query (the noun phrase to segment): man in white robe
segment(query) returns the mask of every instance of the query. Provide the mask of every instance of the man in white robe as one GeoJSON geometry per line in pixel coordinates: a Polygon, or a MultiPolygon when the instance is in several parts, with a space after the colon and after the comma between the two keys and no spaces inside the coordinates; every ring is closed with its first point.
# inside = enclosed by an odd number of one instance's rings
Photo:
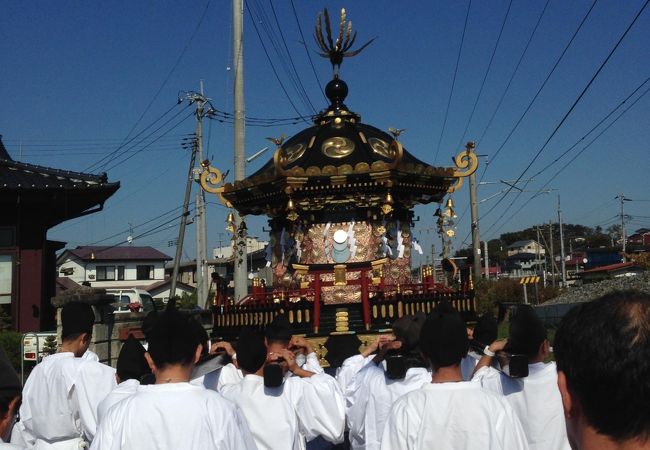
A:
{"type": "Polygon", "coordinates": [[[140,381],[146,374],[151,374],[151,370],[147,364],[145,357],[145,348],[137,341],[133,335],[129,335],[128,339],[123,344],[118,357],[116,367],[117,371],[116,376],[116,380],[118,384],[100,403],[98,407],[98,424],[113,405],[135,393],[140,385],[140,381]]]}
{"type": "Polygon", "coordinates": [[[467,356],[462,359],[461,364],[461,372],[465,381],[471,380],[475,371],[478,363],[483,355],[483,350],[497,339],[498,329],[498,324],[491,313],[487,312],[479,318],[474,328],[468,328],[468,337],[470,341],[470,346],[467,356]]]}
{"type": "Polygon", "coordinates": [[[384,343],[390,342],[393,338],[391,335],[385,334],[380,335],[360,353],[344,359],[341,365],[336,372],[336,379],[342,391],[345,392],[350,383],[358,372],[366,365],[372,362],[375,354],[384,343]]]}
{"type": "Polygon", "coordinates": [[[508,341],[494,341],[489,347],[486,355],[481,358],[472,381],[479,383],[483,387],[505,397],[516,413],[524,429],[531,450],[571,450],[568,442],[560,392],[557,385],[557,370],[554,362],[543,363],[550,354],[550,346],[545,328],[530,305],[520,305],[511,316],[508,341]],[[494,353],[505,347],[508,352],[527,356],[529,360],[529,375],[523,378],[511,378],[491,366],[494,353]]]}
{"type": "MultiPolygon", "coordinates": [[[[296,362],[302,369],[314,373],[325,373],[311,345],[303,336],[292,336],[289,322],[283,314],[278,314],[265,330],[264,342],[268,353],[276,353],[286,350],[290,350],[296,354],[296,362]]],[[[213,343],[210,350],[211,353],[223,351],[231,358],[232,362],[204,376],[202,380],[198,380],[194,383],[202,383],[206,388],[220,391],[223,385],[237,383],[243,379],[243,374],[237,365],[237,354],[231,343],[224,341],[213,343]]],[[[287,372],[285,376],[293,376],[292,372],[287,372]]]]}
{"type": "Polygon", "coordinates": [[[0,346],[0,450],[19,450],[25,448],[8,443],[11,435],[12,430],[16,422],[18,410],[21,398],[22,385],[7,356],[3,348],[0,346]]]}
{"type": "Polygon", "coordinates": [[[617,291],[594,300],[578,304],[565,315],[555,335],[554,350],[557,364],[558,380],[567,426],[567,433],[573,450],[650,450],[650,297],[647,292],[631,291],[617,291]]]}
{"type": "Polygon", "coordinates": [[[459,363],[467,352],[468,344],[466,325],[457,313],[438,312],[434,311],[423,326],[420,341],[422,352],[429,360],[433,370],[431,382],[420,389],[411,392],[398,399],[394,404],[383,432],[381,450],[395,450],[399,449],[420,450],[436,449],[527,450],[528,446],[522,427],[513,410],[502,397],[483,389],[476,383],[463,381],[459,363]]]}
{"type": "Polygon", "coordinates": [[[300,368],[296,363],[294,354],[286,349],[269,354],[261,337],[251,332],[243,332],[238,341],[237,361],[245,376],[240,382],[231,384],[224,383],[221,388],[223,395],[237,404],[242,410],[248,422],[258,448],[262,450],[296,450],[305,448],[307,441],[319,436],[332,443],[342,442],[344,429],[345,415],[342,396],[334,379],[326,374],[315,374],[300,368]],[[265,387],[265,366],[267,370],[266,384],[270,384],[271,364],[277,372],[275,381],[279,382],[279,387],[265,387]],[[285,368],[293,373],[293,377],[284,377],[282,372],[285,368]],[[281,364],[277,358],[282,358],[281,364]]]}
{"type": "Polygon", "coordinates": [[[421,313],[415,316],[404,316],[393,323],[394,338],[388,341],[384,339],[377,354],[373,355],[372,362],[363,366],[358,373],[354,375],[345,392],[346,412],[350,443],[353,450],[379,450],[384,426],[393,403],[400,397],[407,393],[420,388],[431,381],[431,373],[420,353],[419,344],[419,335],[425,316],[421,313]],[[393,363],[399,364],[399,371],[392,370],[393,363]]]}
{"type": "Polygon", "coordinates": [[[247,450],[256,448],[245,420],[238,407],[223,398],[220,394],[189,383],[193,367],[200,357],[202,346],[187,319],[171,307],[160,316],[150,333],[149,346],[146,358],[155,376],[156,384],[139,386],[136,393],[111,407],[102,421],[91,448],[102,450],[133,449],[194,449],[198,450],[213,449],[247,450]]]}
{"type": "Polygon", "coordinates": [[[20,408],[20,420],[12,437],[12,442],[23,442],[30,446],[38,448],[76,449],[92,440],[96,432],[97,422],[97,407],[100,401],[104,399],[116,385],[115,370],[90,358],[83,358],[91,339],[95,317],[91,307],[87,304],[73,302],[64,305],[61,312],[62,330],[62,347],[59,353],[47,357],[34,368],[24,386],[22,404],[20,408]]]}

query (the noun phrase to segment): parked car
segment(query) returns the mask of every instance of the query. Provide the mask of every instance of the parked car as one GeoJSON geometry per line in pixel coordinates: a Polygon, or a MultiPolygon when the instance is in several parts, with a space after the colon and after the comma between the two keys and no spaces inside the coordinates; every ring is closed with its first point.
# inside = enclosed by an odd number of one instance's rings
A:
{"type": "Polygon", "coordinates": [[[106,293],[115,296],[116,309],[114,313],[132,312],[134,309],[139,308],[145,312],[149,312],[156,309],[154,301],[150,293],[144,290],[135,288],[112,288],[110,289],[106,289],[106,293]]]}

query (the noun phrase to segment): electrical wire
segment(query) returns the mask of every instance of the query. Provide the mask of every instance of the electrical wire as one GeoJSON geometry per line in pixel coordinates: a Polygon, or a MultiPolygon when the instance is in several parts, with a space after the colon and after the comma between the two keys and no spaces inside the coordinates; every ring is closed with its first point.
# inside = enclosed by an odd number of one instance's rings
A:
{"type": "MultiPolygon", "coordinates": [[[[486,133],[500,108],[503,101],[517,73],[522,62],[535,35],[550,2],[550,0],[547,0],[528,39],[524,48],[504,90],[491,116],[481,134],[477,142],[477,146],[481,144],[486,133]]],[[[483,180],[484,172],[480,180],[481,181],[483,180]]],[[[485,169],[487,169],[486,165],[485,169]]]]}
{"type": "MultiPolygon", "coordinates": [[[[543,186],[540,190],[544,189],[585,151],[626,113],[650,91],[649,87],[632,103],[624,110],[609,124],[602,130],[571,159],[552,176],[543,186]]],[[[539,195],[539,193],[532,195],[527,202],[521,205],[519,209],[512,214],[504,223],[508,222],[524,208],[528,203],[539,195]]],[[[498,219],[486,232],[487,233],[498,223],[498,219]]],[[[502,227],[503,225],[496,230],[497,233],[502,227]]],[[[520,196],[518,195],[515,200],[520,196]]]]}
{"type": "Polygon", "coordinates": [[[481,96],[496,53],[508,18],[511,10],[512,0],[510,0],[502,23],[486,70],[483,77],[480,88],[473,105],[472,109],[461,138],[458,143],[456,148],[460,148],[464,140],[474,115],[481,96]]]}
{"type": "Polygon", "coordinates": [[[170,227],[162,228],[180,218],[186,214],[180,214],[167,221],[152,228],[138,235],[112,245],[105,247],[95,251],[95,254],[97,254],[119,246],[127,243],[131,243],[136,240],[143,237],[149,236],[153,234],[168,230],[170,227]]]}
{"type": "Polygon", "coordinates": [[[137,134],[131,138],[123,141],[120,145],[111,152],[91,165],[84,169],[84,172],[94,170],[101,166],[104,162],[117,154],[121,150],[132,142],[145,132],[155,125],[174,109],[179,105],[177,103],[173,105],[160,116],[152,122],[146,127],[137,134]]]}
{"type": "Polygon", "coordinates": [[[451,88],[447,103],[444,117],[443,124],[437,145],[435,155],[433,160],[434,164],[437,160],[441,144],[448,119],[448,115],[453,94],[458,70],[460,59],[462,54],[462,50],[472,3],[472,0],[469,0],[469,2],[465,19],[458,53],[455,67],[453,75],[451,88]]]}
{"type": "MultiPolygon", "coordinates": [[[[262,35],[256,21],[253,17],[253,12],[248,0],[244,0],[245,5],[252,20],[251,21],[261,45],[267,60],[275,77],[290,105],[299,116],[301,114],[296,105],[291,98],[272,60],[266,44],[262,38],[262,35]]],[[[274,46],[277,54],[278,50],[273,40],[271,38],[271,45],[274,46]]],[[[282,56],[278,56],[281,64],[285,62],[282,56]]],[[[267,35],[271,35],[272,31],[267,28],[266,31],[267,35]]],[[[261,21],[262,26],[265,26],[266,22],[265,21],[261,21]]],[[[293,82],[291,76],[289,76],[289,80],[293,82]]],[[[300,92],[298,88],[297,90],[300,97],[300,92]]],[[[293,88],[296,88],[295,83],[293,88]]],[[[287,69],[285,65],[285,72],[287,69]]]]}
{"type": "Polygon", "coordinates": [[[197,24],[174,64],[148,104],[127,135],[124,140],[126,141],[142,120],[160,94],[167,83],[180,64],[181,61],[197,34],[207,14],[211,1],[212,0],[208,0],[205,6],[197,24]]]}
{"type": "Polygon", "coordinates": [[[491,162],[495,162],[494,161],[503,149],[528,113],[535,102],[564,57],[573,42],[594,8],[598,0],[594,0],[571,37],[553,66],[551,70],[547,75],[535,94],[506,137],[495,153],[491,157],[491,162]]]}
{"type": "Polygon", "coordinates": [[[290,0],[292,10],[301,39],[306,54],[313,73],[316,79],[317,85],[326,101],[327,99],[322,84],[316,70],[310,53],[307,47],[306,41],[298,17],[294,2],[293,0],[290,0]]]}
{"type": "Polygon", "coordinates": [[[269,4],[271,8],[282,42],[292,68],[301,91],[303,95],[310,107],[315,114],[317,112],[308,95],[297,71],[290,51],[287,45],[286,40],[278,19],[275,9],[273,5],[273,0],[269,0],[269,4]]]}
{"type": "Polygon", "coordinates": [[[158,140],[175,129],[183,123],[190,117],[194,115],[194,113],[190,112],[173,125],[170,129],[166,131],[161,135],[154,139],[150,142],[131,154],[107,168],[104,170],[107,172],[124,163],[148,148],[158,140]]]}
{"type": "MultiPolygon", "coordinates": [[[[289,102],[295,112],[300,116],[301,114],[292,100],[280,78],[278,73],[271,59],[265,44],[263,40],[255,20],[251,20],[266,57],[277,80],[285,96],[289,102]]],[[[252,13],[251,9],[247,0],[243,1],[252,19],[252,13]]]]}
{"type": "Polygon", "coordinates": [[[141,223],[134,226],[118,232],[105,238],[99,240],[86,245],[93,246],[111,239],[124,234],[148,224],[157,220],[183,207],[183,205],[179,205],[153,218],[141,223]]]}
{"type": "MultiPolygon", "coordinates": [[[[610,51],[607,56],[600,65],[595,73],[584,88],[549,136],[544,143],[538,150],[535,155],[513,184],[517,184],[523,177],[545,149],[551,140],[562,126],[594,82],[636,22],[647,6],[650,0],[646,0],[644,4],[610,51]]],[[[512,185],[508,190],[485,215],[489,215],[506,197],[513,190],[512,185]]],[[[521,190],[504,212],[503,216],[521,194],[521,190]]]]}
{"type": "MultiPolygon", "coordinates": [[[[550,168],[577,146],[590,134],[595,130],[611,116],[632,97],[647,83],[650,81],[650,77],[648,77],[638,86],[623,100],[595,125],[582,137],[560,155],[537,172],[530,178],[535,178],[550,168]]],[[[639,99],[645,95],[645,93],[639,97],[639,99]]],[[[638,99],[634,102],[638,101],[638,99]]]]}

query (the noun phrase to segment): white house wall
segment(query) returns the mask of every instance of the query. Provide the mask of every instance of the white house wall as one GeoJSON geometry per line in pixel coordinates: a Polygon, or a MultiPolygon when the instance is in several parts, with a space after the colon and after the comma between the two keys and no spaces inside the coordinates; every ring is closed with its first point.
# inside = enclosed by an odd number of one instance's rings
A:
{"type": "Polygon", "coordinates": [[[59,276],[66,276],[79,284],[84,282],[88,282],[94,287],[122,287],[145,286],[164,279],[164,261],[130,261],[126,262],[116,261],[95,261],[85,262],[75,258],[70,258],[61,264],[57,271],[59,276]],[[124,266],[124,280],[97,280],[97,266],[114,266],[115,270],[115,278],[117,278],[117,266],[124,266]],[[137,266],[144,265],[153,266],[153,278],[137,280],[137,266]],[[71,270],[72,268],[72,273],[67,276],[65,272],[71,270]]]}

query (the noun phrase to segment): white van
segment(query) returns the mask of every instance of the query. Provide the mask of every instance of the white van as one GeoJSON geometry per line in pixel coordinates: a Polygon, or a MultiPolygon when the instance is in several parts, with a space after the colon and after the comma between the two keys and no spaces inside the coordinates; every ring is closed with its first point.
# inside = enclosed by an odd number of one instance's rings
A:
{"type": "Polygon", "coordinates": [[[144,290],[135,288],[112,288],[110,289],[105,289],[107,294],[115,296],[116,310],[113,312],[118,313],[130,312],[128,304],[140,304],[143,311],[148,313],[149,312],[155,310],[155,306],[154,301],[150,293],[144,290]]]}

